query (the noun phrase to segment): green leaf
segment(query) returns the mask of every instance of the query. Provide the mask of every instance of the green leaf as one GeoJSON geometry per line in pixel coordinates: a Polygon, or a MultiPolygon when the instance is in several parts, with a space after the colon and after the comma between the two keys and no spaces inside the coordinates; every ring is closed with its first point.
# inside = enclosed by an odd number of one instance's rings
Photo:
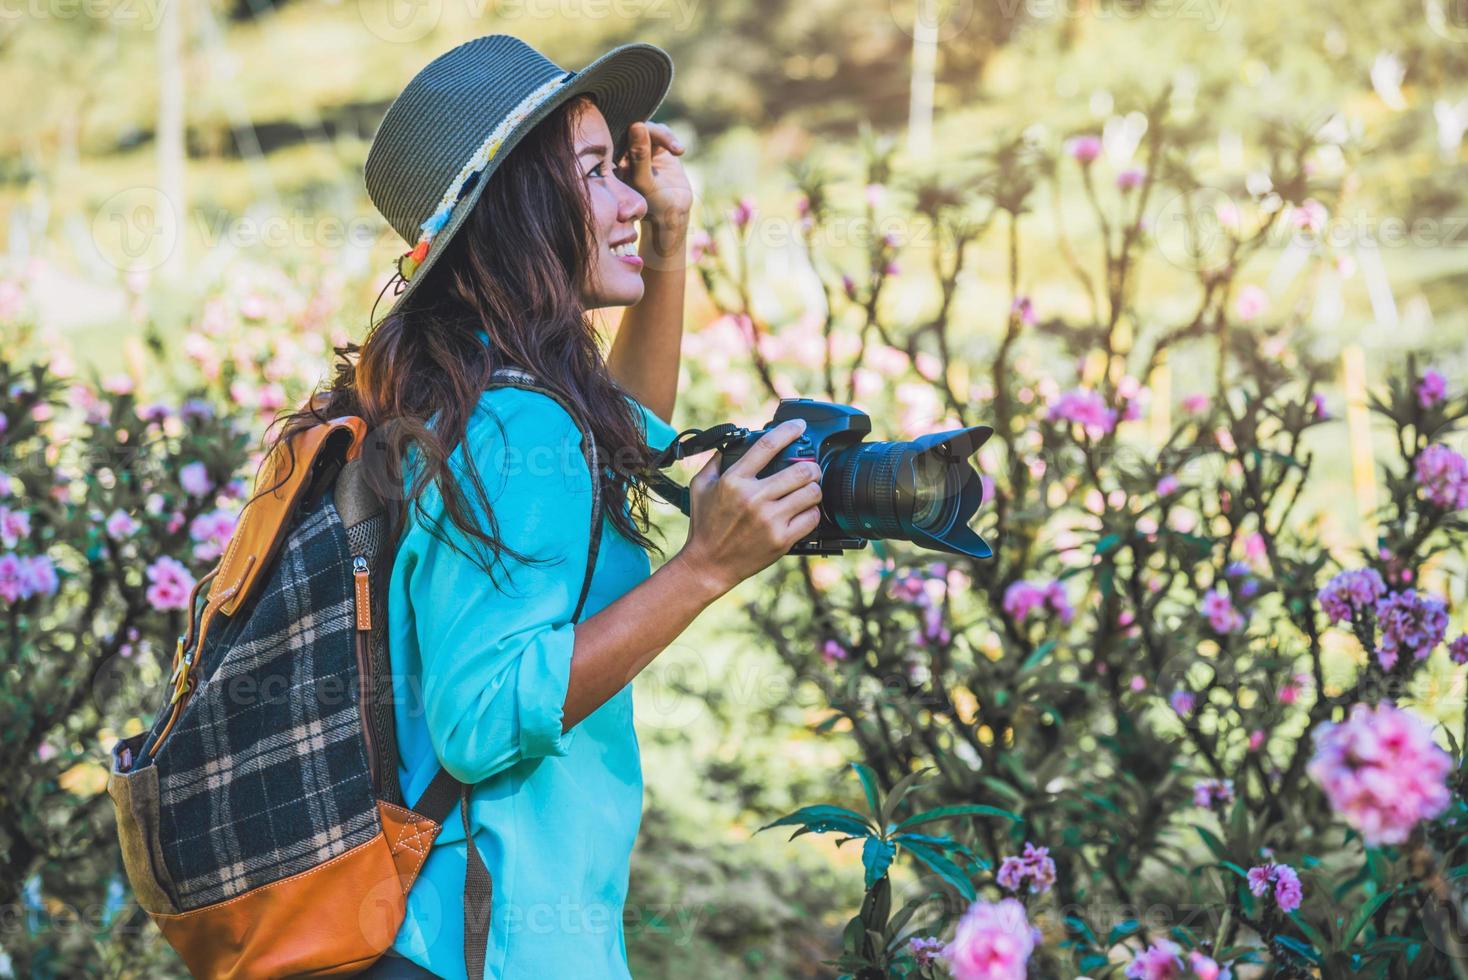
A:
{"type": "MultiPolygon", "coordinates": [[[[1288,914],[1289,919],[1296,924],[1314,947],[1321,950],[1329,949],[1330,945],[1316,928],[1305,920],[1296,911],[1288,914]]],[[[1311,958],[1313,962],[1318,962],[1318,956],[1314,955],[1314,951],[1299,943],[1299,951],[1311,958]]],[[[1287,936],[1276,937],[1282,941],[1287,938],[1287,936]]]]}
{"type": "Polygon", "coordinates": [[[904,850],[943,879],[968,901],[973,901],[976,896],[976,892],[972,883],[960,867],[937,850],[921,844],[907,843],[904,850]]]}
{"type": "Polygon", "coordinates": [[[1346,928],[1341,940],[1341,946],[1350,946],[1374,913],[1387,901],[1391,898],[1396,890],[1387,890],[1377,894],[1359,908],[1346,928]]]}
{"type": "Polygon", "coordinates": [[[867,839],[863,847],[862,859],[865,872],[864,888],[871,889],[877,881],[886,875],[896,851],[896,846],[891,842],[872,837],[867,839]]]}
{"type": "Polygon", "coordinates": [[[1215,856],[1225,861],[1228,857],[1228,849],[1218,837],[1207,829],[1196,824],[1194,828],[1215,856]]]}
{"type": "Polygon", "coordinates": [[[760,828],[757,832],[780,826],[798,826],[803,828],[791,836],[791,840],[804,833],[821,833],[838,831],[858,837],[869,837],[875,833],[867,819],[852,810],[832,805],[814,805],[805,807],[760,828]]]}
{"type": "Polygon", "coordinates": [[[943,836],[936,836],[907,832],[895,834],[890,840],[900,844],[910,841],[935,847],[945,851],[962,847],[956,841],[949,837],[943,836]]]}
{"type": "Polygon", "coordinates": [[[1104,555],[1113,550],[1121,543],[1121,536],[1113,533],[1102,537],[1097,543],[1094,550],[1096,555],[1104,555]]]}
{"type": "Polygon", "coordinates": [[[921,767],[914,772],[907,775],[897,782],[883,804],[880,816],[880,825],[884,826],[891,823],[897,807],[913,788],[917,779],[933,767],[921,767]]]}
{"type": "Polygon", "coordinates": [[[1022,822],[1022,817],[1007,810],[985,805],[951,805],[932,809],[909,817],[894,828],[894,834],[932,821],[962,816],[989,816],[1002,817],[1016,823],[1022,822]]]}
{"type": "Polygon", "coordinates": [[[868,766],[858,762],[852,762],[852,767],[856,772],[862,784],[871,811],[874,816],[880,814],[880,795],[875,774],[868,766]]]}
{"type": "Polygon", "coordinates": [[[1023,674],[1038,666],[1057,646],[1057,640],[1049,640],[1037,647],[1035,651],[1029,655],[1021,665],[1019,673],[1023,674]]]}

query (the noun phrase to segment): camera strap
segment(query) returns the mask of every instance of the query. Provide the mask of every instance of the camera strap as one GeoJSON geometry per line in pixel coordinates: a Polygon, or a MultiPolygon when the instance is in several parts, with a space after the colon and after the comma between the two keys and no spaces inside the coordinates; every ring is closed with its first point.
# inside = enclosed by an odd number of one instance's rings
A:
{"type": "Polygon", "coordinates": [[[722,448],[730,435],[741,431],[741,427],[731,423],[722,423],[708,429],[683,429],[653,463],[654,468],[645,478],[650,489],[691,518],[688,487],[678,483],[659,471],[663,468],[683,458],[693,456],[714,448],[722,448]]]}

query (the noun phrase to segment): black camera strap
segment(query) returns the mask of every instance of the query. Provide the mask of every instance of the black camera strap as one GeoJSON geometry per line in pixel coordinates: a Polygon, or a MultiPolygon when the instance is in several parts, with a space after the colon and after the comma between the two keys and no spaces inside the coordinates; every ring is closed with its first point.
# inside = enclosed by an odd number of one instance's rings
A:
{"type": "Polygon", "coordinates": [[[653,463],[654,468],[645,478],[650,489],[691,518],[688,487],[678,483],[659,471],[663,468],[683,458],[693,456],[714,448],[721,448],[732,434],[742,431],[741,427],[731,423],[722,423],[709,429],[689,429],[681,431],[653,463]]]}

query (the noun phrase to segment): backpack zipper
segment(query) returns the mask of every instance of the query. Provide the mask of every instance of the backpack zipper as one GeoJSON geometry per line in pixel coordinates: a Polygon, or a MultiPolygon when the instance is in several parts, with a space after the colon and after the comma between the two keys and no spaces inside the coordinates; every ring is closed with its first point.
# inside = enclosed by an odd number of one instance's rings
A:
{"type": "Polygon", "coordinates": [[[378,789],[378,779],[376,753],[371,731],[372,715],[369,707],[371,694],[370,655],[370,642],[372,626],[371,611],[370,571],[366,557],[357,554],[353,559],[355,623],[355,651],[359,677],[359,717],[368,760],[368,766],[374,792],[378,789]]]}

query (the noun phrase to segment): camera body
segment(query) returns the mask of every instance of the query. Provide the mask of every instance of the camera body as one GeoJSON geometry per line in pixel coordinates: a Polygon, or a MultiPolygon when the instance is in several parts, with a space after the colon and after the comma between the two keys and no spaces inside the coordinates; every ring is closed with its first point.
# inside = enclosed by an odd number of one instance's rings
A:
{"type": "Polygon", "coordinates": [[[795,463],[813,461],[821,467],[823,499],[820,504],[821,521],[811,535],[794,545],[788,553],[810,555],[839,553],[864,547],[867,539],[847,533],[832,518],[827,497],[832,491],[826,480],[828,464],[839,451],[860,443],[871,433],[871,419],[867,414],[851,406],[819,401],[809,398],[789,398],[780,400],[771,423],[759,430],[739,429],[729,438],[720,454],[720,473],[724,472],[772,429],[791,419],[805,419],[806,427],[799,437],[784,447],[756,476],[763,479],[795,463]]]}

